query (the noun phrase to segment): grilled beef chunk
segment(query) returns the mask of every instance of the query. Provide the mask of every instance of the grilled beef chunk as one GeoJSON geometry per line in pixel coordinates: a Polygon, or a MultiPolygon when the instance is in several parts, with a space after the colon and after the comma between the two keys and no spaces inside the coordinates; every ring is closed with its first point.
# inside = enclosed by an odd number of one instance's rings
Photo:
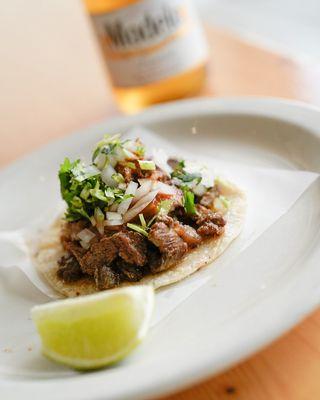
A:
{"type": "Polygon", "coordinates": [[[61,238],[62,241],[72,241],[77,239],[77,234],[81,231],[86,228],[90,225],[89,221],[83,219],[83,220],[76,221],[72,222],[64,223],[62,227],[61,238]]]}
{"type": "Polygon", "coordinates": [[[198,234],[202,236],[220,236],[224,231],[224,227],[216,225],[215,223],[211,222],[204,222],[197,230],[198,234]]]}
{"type": "Polygon", "coordinates": [[[158,247],[160,252],[162,256],[162,262],[157,269],[157,272],[167,269],[174,265],[187,251],[188,246],[172,227],[167,226],[164,222],[160,221],[155,223],[151,228],[149,233],[148,238],[154,245],[158,247]]]}
{"type": "Polygon", "coordinates": [[[80,263],[82,270],[90,275],[94,275],[96,269],[104,265],[109,266],[113,262],[117,255],[118,251],[111,237],[103,237],[99,242],[95,243],[91,246],[90,250],[86,252],[86,254],[81,258],[80,263]]]}
{"type": "Polygon", "coordinates": [[[59,267],[57,273],[58,277],[68,283],[76,281],[83,277],[83,273],[78,262],[74,256],[70,255],[71,256],[64,256],[58,261],[58,265],[59,267]]]}
{"type": "Polygon", "coordinates": [[[186,242],[189,247],[194,247],[201,243],[202,238],[201,237],[194,228],[189,225],[183,224],[169,216],[167,215],[163,215],[165,216],[160,216],[157,221],[160,222],[164,222],[168,227],[173,228],[176,233],[182,238],[184,242],[186,242]]]}
{"type": "MultiPolygon", "coordinates": [[[[74,222],[66,223],[63,228],[61,239],[64,248],[69,253],[69,257],[63,257],[59,262],[58,276],[66,282],[71,282],[89,275],[94,279],[98,289],[102,290],[117,286],[123,281],[135,282],[140,280],[149,273],[157,273],[173,267],[186,253],[189,249],[197,246],[206,238],[219,236],[223,233],[226,222],[221,214],[213,212],[210,208],[216,194],[213,190],[202,197],[196,207],[196,215],[187,215],[179,200],[170,214],[175,216],[160,215],[150,229],[148,239],[138,233],[122,227],[120,231],[106,232],[102,236],[85,220],[74,222]],[[93,230],[96,236],[90,243],[89,250],[83,249],[78,241],[77,234],[84,228],[93,230]]],[[[121,173],[126,177],[131,180],[134,174],[143,174],[139,168],[132,170],[128,167],[122,165],[121,173]],[[129,172],[124,168],[128,168],[129,172]]],[[[146,174],[154,173],[159,171],[147,171],[146,174]]]]}
{"type": "Polygon", "coordinates": [[[115,168],[117,172],[122,174],[124,178],[126,183],[130,183],[133,180],[137,180],[145,177],[140,167],[138,160],[136,160],[132,159],[125,162],[118,162],[115,168]],[[131,168],[128,163],[130,163],[129,162],[134,164],[135,168],[131,168]]]}
{"type": "Polygon", "coordinates": [[[205,193],[200,200],[200,204],[208,208],[213,206],[213,203],[215,198],[213,194],[209,192],[205,193]]]}
{"type": "Polygon", "coordinates": [[[163,214],[164,215],[159,215],[157,218],[157,222],[162,222],[168,226],[169,227],[173,227],[175,222],[175,220],[171,217],[169,215],[163,214]]]}
{"type": "Polygon", "coordinates": [[[213,206],[215,198],[219,196],[220,194],[217,188],[218,187],[213,187],[204,194],[199,200],[200,200],[199,203],[204,206],[208,208],[214,207],[213,206]]]}
{"type": "Polygon", "coordinates": [[[210,208],[213,206],[216,195],[216,192],[212,190],[213,191],[207,191],[200,199],[199,203],[203,206],[209,208],[210,208]]]}
{"type": "Polygon", "coordinates": [[[149,270],[153,273],[159,272],[159,269],[161,269],[162,259],[161,254],[158,248],[150,242],[148,242],[148,266],[149,270]]]}
{"type": "Polygon", "coordinates": [[[160,181],[168,184],[171,179],[164,171],[158,168],[154,169],[156,170],[151,171],[147,177],[150,179],[157,181],[160,181]]]}
{"type": "Polygon", "coordinates": [[[193,218],[197,226],[197,233],[202,236],[217,236],[221,235],[224,231],[224,227],[226,222],[221,214],[214,212],[200,204],[197,204],[196,207],[197,213],[193,218]]]}
{"type": "Polygon", "coordinates": [[[175,222],[173,227],[176,232],[187,244],[190,248],[194,247],[201,243],[202,239],[201,237],[194,228],[188,225],[181,224],[180,222],[176,221],[175,222]]]}
{"type": "Polygon", "coordinates": [[[123,260],[123,259],[119,258],[116,263],[116,266],[120,273],[124,281],[125,280],[131,282],[136,282],[142,279],[142,278],[145,274],[145,272],[142,268],[128,263],[123,260]]]}
{"type": "Polygon", "coordinates": [[[197,203],[196,208],[197,213],[196,214],[193,218],[197,225],[199,226],[205,223],[206,222],[212,222],[217,225],[223,227],[226,223],[226,222],[223,217],[220,213],[214,212],[207,208],[197,203]]]}
{"type": "Polygon", "coordinates": [[[130,167],[123,165],[119,163],[118,163],[116,167],[117,172],[122,174],[126,183],[129,183],[132,179],[132,169],[130,167]]]}
{"type": "Polygon", "coordinates": [[[119,256],[125,261],[130,264],[141,266],[145,265],[147,261],[147,247],[146,240],[143,236],[136,232],[130,231],[123,231],[113,235],[112,240],[117,249],[119,256]]]}
{"type": "Polygon", "coordinates": [[[143,178],[153,179],[151,180],[166,182],[170,181],[170,177],[163,171],[157,167],[156,169],[151,171],[146,170],[142,171],[138,160],[131,159],[129,162],[133,163],[135,167],[133,168],[129,167],[128,162],[118,162],[115,168],[117,172],[121,173],[124,178],[126,183],[143,178]]]}
{"type": "Polygon", "coordinates": [[[87,251],[83,248],[81,246],[78,242],[66,241],[62,241],[63,246],[65,250],[66,250],[74,256],[79,263],[80,265],[81,263],[82,257],[83,257],[86,252],[87,251]]]}
{"type": "Polygon", "coordinates": [[[103,265],[95,269],[94,273],[94,277],[97,288],[100,290],[108,289],[113,288],[119,285],[120,281],[120,274],[110,267],[105,265],[103,265]]]}
{"type": "Polygon", "coordinates": [[[179,162],[180,161],[174,158],[169,158],[167,163],[168,163],[169,166],[174,170],[178,164],[179,162]]]}
{"type": "Polygon", "coordinates": [[[196,229],[197,227],[197,225],[194,219],[195,217],[195,216],[187,214],[183,206],[179,206],[174,210],[173,214],[176,219],[181,223],[192,227],[196,229]]]}

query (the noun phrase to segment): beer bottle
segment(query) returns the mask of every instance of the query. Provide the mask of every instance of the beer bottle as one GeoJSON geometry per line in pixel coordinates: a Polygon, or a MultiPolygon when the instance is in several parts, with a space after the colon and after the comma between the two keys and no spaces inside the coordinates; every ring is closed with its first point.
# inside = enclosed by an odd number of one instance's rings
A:
{"type": "Polygon", "coordinates": [[[156,103],[176,99],[193,95],[200,90],[204,82],[206,73],[205,68],[208,56],[206,40],[195,10],[190,0],[84,0],[99,39],[107,64],[114,92],[122,109],[127,112],[134,112],[146,106],[156,103]]]}

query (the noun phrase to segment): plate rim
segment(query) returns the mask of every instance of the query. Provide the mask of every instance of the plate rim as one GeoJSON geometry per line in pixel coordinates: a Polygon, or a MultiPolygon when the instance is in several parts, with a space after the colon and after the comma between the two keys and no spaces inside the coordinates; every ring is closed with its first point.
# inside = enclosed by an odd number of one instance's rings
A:
{"type": "MultiPolygon", "coordinates": [[[[166,119],[170,116],[181,116],[189,114],[191,109],[193,113],[226,114],[233,113],[276,118],[302,126],[320,139],[320,108],[302,102],[283,99],[254,97],[233,97],[214,99],[208,98],[179,101],[153,107],[139,114],[131,116],[122,116],[103,120],[86,128],[50,142],[7,166],[0,171],[0,181],[9,173],[14,172],[19,165],[30,158],[54,145],[58,145],[62,142],[74,140],[75,135],[87,135],[94,129],[100,130],[107,126],[127,125],[131,122],[140,121],[141,125],[147,120],[153,119],[159,121],[166,119]],[[299,110],[299,114],[292,112],[299,110]],[[307,124],[305,119],[308,114],[307,124]]],[[[220,368],[215,369],[209,356],[202,358],[201,364],[187,368],[164,382],[159,382],[141,387],[133,394],[122,394],[115,398],[141,399],[149,396],[162,395],[189,386],[223,370],[244,358],[259,350],[287,331],[310,313],[319,305],[320,291],[320,284],[309,295],[308,299],[301,304],[297,302],[297,307],[290,320],[278,325],[266,339],[261,337],[261,326],[257,329],[250,333],[251,342],[241,342],[236,351],[237,357],[230,357],[220,362],[220,368]]],[[[82,381],[90,386],[90,398],[97,400],[104,398],[102,391],[107,388],[101,384],[103,374],[81,377],[82,381]],[[99,392],[92,393],[92,384],[95,379],[99,381],[99,392]]],[[[65,387],[67,383],[76,380],[78,376],[69,379],[54,378],[44,382],[40,386],[44,388],[46,392],[52,388],[65,387]]],[[[34,394],[35,385],[39,385],[40,379],[27,381],[19,379],[19,393],[34,394]]],[[[0,391],[3,382],[8,387],[14,387],[17,391],[17,382],[13,380],[7,380],[0,377],[0,391]]],[[[320,259],[320,248],[313,253],[320,259]]],[[[253,308],[259,308],[266,302],[262,301],[253,308]]],[[[78,400],[86,398],[77,394],[78,400]]],[[[73,399],[72,395],[64,399],[73,399]]]]}
{"type": "Polygon", "coordinates": [[[31,151],[24,154],[0,168],[0,180],[22,163],[53,146],[57,146],[62,142],[66,142],[73,141],[76,136],[88,135],[90,130],[105,130],[110,126],[134,124],[136,120],[164,119],[170,117],[189,115],[195,112],[204,114],[240,114],[274,118],[297,125],[306,129],[315,137],[320,138],[320,107],[303,101],[289,99],[277,97],[245,96],[230,96],[217,98],[207,97],[179,100],[156,105],[136,114],[105,117],[90,124],[81,129],[73,130],[70,133],[58,138],[53,139],[31,151]],[[296,115],[293,111],[299,111],[296,115]]]}

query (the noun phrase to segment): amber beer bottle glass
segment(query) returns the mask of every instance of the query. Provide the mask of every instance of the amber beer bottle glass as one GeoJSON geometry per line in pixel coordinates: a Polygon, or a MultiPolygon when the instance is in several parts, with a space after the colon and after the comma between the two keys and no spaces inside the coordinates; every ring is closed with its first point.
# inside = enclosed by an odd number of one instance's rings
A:
{"type": "Polygon", "coordinates": [[[196,12],[190,0],[84,0],[96,30],[107,64],[114,91],[120,106],[125,112],[134,112],[144,107],[156,103],[191,96],[200,90],[204,82],[206,73],[205,68],[208,56],[206,42],[201,25],[197,17],[196,12]]]}

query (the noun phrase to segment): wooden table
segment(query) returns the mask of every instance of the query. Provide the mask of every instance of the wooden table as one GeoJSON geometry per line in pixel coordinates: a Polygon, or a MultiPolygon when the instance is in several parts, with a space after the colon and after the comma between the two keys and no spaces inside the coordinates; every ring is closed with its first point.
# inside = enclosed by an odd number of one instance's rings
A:
{"type": "MultiPolygon", "coordinates": [[[[236,399],[241,400],[315,400],[320,398],[320,310],[309,317],[292,331],[258,354],[223,374],[175,395],[163,398],[167,400],[208,400],[236,399]]],[[[12,103],[6,110],[6,118],[1,121],[0,165],[4,165],[21,155],[56,137],[66,135],[73,129],[77,129],[103,117],[111,116],[118,112],[105,86],[105,81],[96,59],[90,64],[88,60],[93,51],[85,40],[84,44],[88,55],[74,72],[79,82],[84,82],[81,89],[82,97],[77,91],[77,87],[56,89],[55,82],[51,82],[50,91],[45,94],[40,88],[34,89],[30,98],[30,109],[20,108],[21,104],[12,103]],[[34,104],[39,107],[35,111],[32,107],[34,104]]],[[[320,65],[306,65],[258,48],[218,30],[208,29],[209,42],[212,48],[212,61],[209,68],[209,77],[207,86],[201,95],[228,96],[250,95],[265,96],[275,96],[303,100],[320,106],[320,65]]],[[[35,86],[42,77],[34,77],[35,86]]]]}

